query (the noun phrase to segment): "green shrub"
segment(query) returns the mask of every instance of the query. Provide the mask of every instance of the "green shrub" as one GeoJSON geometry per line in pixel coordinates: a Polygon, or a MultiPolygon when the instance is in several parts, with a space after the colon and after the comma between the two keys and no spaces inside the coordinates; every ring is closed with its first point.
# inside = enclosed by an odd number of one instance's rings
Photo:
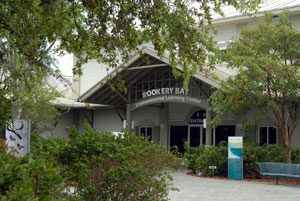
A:
{"type": "Polygon", "coordinates": [[[30,153],[22,158],[17,158],[12,154],[7,154],[5,148],[4,142],[2,140],[0,143],[0,200],[3,201],[35,201],[43,200],[48,201],[59,200],[63,200],[64,194],[63,196],[62,192],[64,185],[63,178],[59,175],[57,171],[54,167],[52,162],[48,161],[47,162],[41,159],[33,159],[30,153]]]}
{"type": "MultiPolygon", "coordinates": [[[[222,176],[227,176],[228,172],[228,151],[227,142],[219,142],[218,146],[205,148],[206,149],[197,148],[193,148],[187,147],[187,152],[184,156],[188,161],[188,168],[190,168],[194,171],[200,171],[204,175],[212,176],[213,172],[209,168],[209,166],[217,166],[217,169],[215,171],[215,175],[222,176]]],[[[259,170],[257,163],[266,161],[271,162],[285,162],[285,153],[283,148],[274,144],[260,146],[256,143],[252,143],[245,141],[243,148],[243,167],[244,175],[258,177],[260,177],[259,170]]],[[[300,150],[292,150],[292,158],[294,163],[299,163],[300,159],[300,150]]]]}
{"type": "Polygon", "coordinates": [[[185,167],[194,171],[195,172],[196,172],[196,168],[195,167],[197,158],[202,154],[205,148],[203,147],[190,147],[188,142],[185,142],[184,145],[185,152],[183,156],[186,160],[185,165],[185,167]]]}
{"type": "Polygon", "coordinates": [[[258,176],[259,174],[259,168],[257,164],[259,162],[263,160],[262,157],[262,147],[254,143],[245,143],[243,147],[243,167],[244,175],[251,175],[258,176]]]}
{"type": "Polygon", "coordinates": [[[31,152],[35,158],[39,158],[56,161],[58,153],[60,153],[63,147],[64,147],[67,145],[68,141],[69,140],[62,136],[56,137],[51,137],[45,138],[37,134],[33,134],[32,136],[31,134],[31,141],[30,146],[31,152]]]}
{"type": "Polygon", "coordinates": [[[292,163],[299,164],[300,164],[300,149],[292,149],[292,163]]]}
{"type": "Polygon", "coordinates": [[[259,146],[258,144],[254,143],[245,143],[243,149],[243,155],[244,171],[244,175],[259,177],[260,177],[259,170],[259,166],[256,164],[259,162],[284,162],[285,160],[284,149],[281,147],[274,144],[259,146]]]}
{"type": "Polygon", "coordinates": [[[228,171],[227,162],[228,154],[228,150],[227,146],[219,145],[221,146],[217,146],[213,147],[213,146],[205,148],[205,149],[201,155],[196,159],[196,162],[195,167],[196,171],[200,171],[203,175],[211,176],[213,175],[213,171],[208,167],[211,166],[217,166],[217,169],[214,170],[214,175],[221,176],[226,176],[228,171]]]}
{"type": "Polygon", "coordinates": [[[132,133],[126,132],[122,135],[115,137],[110,133],[102,132],[98,132],[88,127],[80,134],[75,128],[69,133],[70,139],[62,146],[58,146],[57,152],[55,156],[60,166],[64,167],[62,175],[66,176],[76,184],[76,193],[80,196],[75,199],[90,200],[94,201],[101,200],[109,200],[113,201],[126,200],[128,201],[133,200],[167,200],[168,190],[173,189],[170,180],[172,179],[169,173],[170,169],[179,167],[178,159],[161,145],[137,137],[132,133]]]}

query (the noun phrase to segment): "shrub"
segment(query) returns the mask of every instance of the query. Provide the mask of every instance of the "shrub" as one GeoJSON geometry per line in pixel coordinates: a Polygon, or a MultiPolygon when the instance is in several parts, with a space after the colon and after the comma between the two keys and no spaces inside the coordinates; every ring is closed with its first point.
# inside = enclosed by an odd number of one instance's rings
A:
{"type": "Polygon", "coordinates": [[[68,141],[69,140],[62,136],[56,137],[51,137],[45,138],[37,134],[33,134],[32,136],[31,134],[31,141],[30,146],[31,152],[35,158],[39,158],[56,161],[58,153],[60,153],[63,147],[64,147],[67,145],[68,141]]]}
{"type": "Polygon", "coordinates": [[[228,149],[226,146],[220,145],[221,146],[217,146],[213,147],[213,146],[206,148],[203,152],[196,160],[196,162],[195,167],[196,171],[200,171],[203,175],[212,176],[214,172],[214,175],[222,176],[226,176],[228,171],[227,163],[228,153],[228,149]],[[209,166],[217,166],[217,169],[213,172],[210,168],[209,170],[209,166]]]}
{"type": "Polygon", "coordinates": [[[292,163],[294,163],[299,164],[300,162],[300,149],[292,149],[292,163]]]}
{"type": "Polygon", "coordinates": [[[0,143],[0,201],[17,201],[22,200],[26,201],[43,200],[48,201],[59,200],[63,200],[63,196],[62,192],[63,186],[63,178],[58,174],[57,170],[53,167],[53,163],[49,161],[45,161],[40,159],[33,159],[30,153],[22,158],[17,158],[12,154],[7,154],[3,140],[0,143]]]}
{"type": "Polygon", "coordinates": [[[285,160],[284,150],[283,148],[273,144],[260,146],[258,144],[254,143],[245,143],[243,149],[243,155],[244,171],[244,175],[252,177],[260,177],[259,170],[259,168],[257,164],[259,162],[266,162],[264,161],[271,162],[284,162],[285,160]]]}
{"type": "Polygon", "coordinates": [[[110,133],[102,132],[98,132],[91,128],[86,126],[85,130],[80,134],[74,128],[70,133],[70,138],[67,144],[60,151],[57,156],[58,161],[63,165],[67,167],[65,173],[69,178],[78,183],[76,187],[76,192],[81,196],[83,200],[109,200],[113,201],[126,200],[167,200],[168,190],[173,189],[170,182],[171,178],[169,172],[170,168],[178,168],[179,164],[175,156],[170,153],[161,145],[137,137],[132,133],[126,132],[122,135],[115,137],[110,133]]]}
{"type": "Polygon", "coordinates": [[[251,176],[260,177],[259,170],[259,168],[257,164],[259,162],[284,162],[285,158],[284,149],[274,144],[259,146],[258,144],[254,143],[245,143],[243,149],[243,155],[244,171],[244,175],[251,176]]]}
{"type": "Polygon", "coordinates": [[[185,167],[192,170],[195,172],[196,172],[196,168],[195,167],[197,158],[202,154],[205,148],[203,147],[190,147],[188,142],[185,142],[184,145],[185,152],[183,156],[186,160],[185,167]]]}
{"type": "MultiPolygon", "coordinates": [[[[226,142],[219,142],[218,146],[205,148],[206,149],[194,148],[186,148],[187,152],[184,156],[188,161],[189,168],[195,171],[200,171],[203,175],[212,176],[213,171],[209,169],[209,166],[217,166],[217,169],[214,171],[215,175],[222,176],[227,176],[228,172],[228,148],[226,142]]],[[[266,161],[271,162],[285,162],[285,156],[284,149],[281,147],[273,144],[261,146],[255,143],[251,143],[246,141],[243,147],[243,167],[244,175],[253,177],[260,177],[259,170],[257,163],[266,161]]],[[[292,156],[293,162],[299,163],[300,159],[299,156],[300,150],[292,150],[292,156]]]]}

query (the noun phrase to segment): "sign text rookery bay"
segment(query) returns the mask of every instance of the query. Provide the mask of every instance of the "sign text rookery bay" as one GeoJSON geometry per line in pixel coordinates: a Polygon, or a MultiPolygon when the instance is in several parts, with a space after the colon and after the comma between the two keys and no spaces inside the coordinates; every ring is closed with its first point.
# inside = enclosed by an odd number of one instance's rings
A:
{"type": "Polygon", "coordinates": [[[154,89],[148,90],[144,92],[142,92],[142,96],[143,98],[147,98],[152,96],[163,95],[175,94],[176,95],[188,95],[189,89],[185,90],[184,88],[157,88],[159,89],[154,89]]]}

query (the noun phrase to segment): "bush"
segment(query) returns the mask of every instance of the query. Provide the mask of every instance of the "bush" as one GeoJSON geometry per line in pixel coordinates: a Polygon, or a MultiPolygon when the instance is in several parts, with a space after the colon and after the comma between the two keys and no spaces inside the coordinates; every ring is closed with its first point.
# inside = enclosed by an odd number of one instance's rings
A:
{"type": "Polygon", "coordinates": [[[206,148],[203,152],[196,160],[196,162],[195,167],[196,171],[200,171],[203,175],[212,176],[213,174],[217,176],[226,176],[228,171],[227,163],[228,153],[228,149],[226,146],[220,145],[222,146],[217,146],[213,147],[213,146],[206,148]],[[214,170],[209,169],[209,166],[215,166],[218,168],[214,170]]]}
{"type": "Polygon", "coordinates": [[[196,171],[196,166],[195,168],[197,158],[202,154],[205,148],[203,147],[190,147],[188,142],[185,142],[184,145],[185,152],[183,156],[186,160],[185,167],[194,171],[195,173],[196,171]]]}
{"type": "Polygon", "coordinates": [[[48,201],[59,200],[63,200],[63,196],[62,192],[64,184],[63,179],[58,173],[54,167],[52,162],[48,161],[47,162],[41,159],[33,159],[30,153],[22,158],[17,158],[12,154],[7,154],[3,140],[0,143],[0,201],[17,201],[22,200],[26,201],[43,200],[48,201]]]}
{"type": "Polygon", "coordinates": [[[51,137],[45,138],[37,134],[33,134],[32,136],[31,134],[31,142],[30,146],[31,152],[35,158],[39,158],[56,161],[58,155],[64,147],[67,145],[68,141],[69,140],[62,136],[56,137],[51,137]]]}
{"type": "MultiPolygon", "coordinates": [[[[205,149],[195,148],[191,148],[185,149],[188,151],[184,155],[188,162],[189,167],[194,171],[200,171],[203,175],[212,176],[213,172],[209,168],[209,166],[217,166],[217,169],[215,171],[215,175],[222,176],[227,176],[228,172],[228,148],[226,142],[220,142],[217,146],[213,147],[209,147],[205,149]]],[[[260,177],[259,171],[258,162],[285,162],[285,153],[283,148],[279,146],[273,144],[260,146],[258,144],[245,141],[243,148],[243,167],[244,175],[253,177],[260,177]]],[[[292,157],[293,163],[299,163],[300,159],[300,149],[295,149],[297,150],[292,150],[292,157]]]]}
{"type": "Polygon", "coordinates": [[[243,155],[244,171],[244,175],[250,176],[253,177],[260,177],[259,170],[259,166],[256,164],[259,162],[284,162],[285,158],[284,149],[274,144],[259,146],[258,144],[254,143],[245,143],[243,149],[243,155]]]}
{"type": "MultiPolygon", "coordinates": [[[[113,201],[126,200],[167,200],[168,190],[173,189],[170,181],[172,179],[169,173],[170,169],[179,167],[179,162],[175,156],[169,152],[161,145],[137,137],[132,133],[126,132],[122,135],[116,137],[110,133],[102,132],[98,132],[91,128],[86,126],[84,131],[80,134],[75,128],[69,133],[70,139],[63,143],[55,143],[54,149],[55,154],[50,157],[55,157],[61,169],[63,175],[65,176],[75,184],[78,197],[74,197],[75,200],[90,200],[94,201],[101,200],[109,200],[113,201]]],[[[46,146],[40,146],[42,149],[46,146]]],[[[58,139],[53,140],[58,142],[58,139]]]]}
{"type": "Polygon", "coordinates": [[[300,149],[292,149],[292,163],[299,164],[300,164],[300,149]]]}

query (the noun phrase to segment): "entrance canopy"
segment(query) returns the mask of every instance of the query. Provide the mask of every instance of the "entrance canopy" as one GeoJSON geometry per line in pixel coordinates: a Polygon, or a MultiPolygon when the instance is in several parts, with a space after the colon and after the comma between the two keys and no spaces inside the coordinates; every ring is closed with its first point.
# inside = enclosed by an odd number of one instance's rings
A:
{"type": "MultiPolygon", "coordinates": [[[[189,89],[185,90],[183,87],[183,78],[175,78],[173,74],[173,69],[169,64],[167,59],[158,57],[153,50],[146,48],[142,48],[142,57],[140,54],[136,55],[126,64],[116,69],[110,74],[91,88],[91,89],[79,97],[79,101],[122,107],[126,107],[127,104],[132,104],[132,110],[148,105],[166,102],[176,102],[189,104],[199,106],[203,108],[207,106],[206,100],[210,95],[214,89],[219,87],[219,83],[212,79],[210,79],[199,73],[192,77],[189,84],[189,89]]],[[[180,71],[180,67],[176,69],[180,71]]]]}

